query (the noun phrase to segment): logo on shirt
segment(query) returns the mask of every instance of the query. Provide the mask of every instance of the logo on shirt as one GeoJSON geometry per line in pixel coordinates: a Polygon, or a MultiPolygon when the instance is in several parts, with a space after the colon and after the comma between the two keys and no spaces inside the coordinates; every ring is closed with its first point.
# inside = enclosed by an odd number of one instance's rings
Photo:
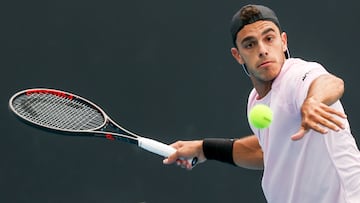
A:
{"type": "Polygon", "coordinates": [[[302,81],[304,81],[308,75],[311,71],[311,70],[307,72],[306,72],[302,78],[302,81]]]}

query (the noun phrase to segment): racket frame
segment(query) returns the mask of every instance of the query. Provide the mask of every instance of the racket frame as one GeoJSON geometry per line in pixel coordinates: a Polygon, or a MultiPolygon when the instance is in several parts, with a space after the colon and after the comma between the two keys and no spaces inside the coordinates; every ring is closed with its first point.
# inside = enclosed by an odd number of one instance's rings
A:
{"type": "Polygon", "coordinates": [[[55,132],[68,135],[76,135],[92,137],[93,136],[100,137],[104,137],[110,140],[119,140],[138,145],[138,138],[142,137],[125,129],[112,120],[99,106],[92,102],[80,96],[76,95],[72,93],[59,90],[44,88],[34,88],[20,91],[13,95],[9,100],[9,107],[12,112],[20,119],[18,120],[24,121],[28,124],[30,124],[35,127],[38,127],[44,130],[55,132]],[[17,112],[17,111],[14,107],[13,102],[16,98],[24,94],[30,95],[35,93],[40,94],[51,94],[60,97],[66,98],[72,100],[76,99],[77,100],[84,101],[83,103],[89,104],[93,108],[97,110],[103,117],[104,121],[102,124],[95,128],[87,130],[75,130],[63,129],[52,126],[46,126],[40,123],[33,122],[24,116],[17,112]],[[113,128],[114,131],[121,131],[125,133],[121,133],[110,131],[105,131],[102,129],[107,129],[109,126],[113,128]]]}
{"type": "MultiPolygon", "coordinates": [[[[31,89],[26,89],[18,92],[13,95],[9,100],[9,106],[10,110],[14,113],[19,120],[24,121],[28,124],[48,131],[55,132],[67,135],[76,135],[92,137],[101,137],[105,138],[109,140],[118,140],[132,144],[151,152],[155,153],[164,157],[167,157],[172,154],[176,152],[176,149],[168,145],[149,138],[142,137],[122,127],[111,119],[99,106],[89,100],[75,94],[65,91],[46,88],[35,88],[31,89]],[[40,94],[50,94],[72,100],[76,99],[80,101],[83,101],[97,110],[104,118],[104,122],[99,126],[95,128],[87,130],[75,130],[63,129],[51,126],[46,126],[40,123],[35,122],[30,120],[17,112],[13,105],[14,100],[21,95],[25,94],[30,95],[35,93],[40,94]],[[110,131],[103,131],[109,127],[110,127],[114,130],[110,131]],[[121,131],[125,133],[113,132],[116,131],[121,131]]],[[[194,157],[186,160],[193,166],[196,166],[198,158],[194,157]]]]}

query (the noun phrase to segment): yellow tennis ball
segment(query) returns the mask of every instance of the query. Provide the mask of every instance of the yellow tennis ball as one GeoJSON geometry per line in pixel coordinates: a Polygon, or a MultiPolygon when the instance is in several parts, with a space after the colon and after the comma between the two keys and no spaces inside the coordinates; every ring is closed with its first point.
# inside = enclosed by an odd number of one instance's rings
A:
{"type": "Polygon", "coordinates": [[[252,126],[259,129],[268,128],[271,123],[273,118],[273,114],[271,109],[266,105],[262,104],[257,104],[250,110],[249,115],[249,121],[252,126]]]}

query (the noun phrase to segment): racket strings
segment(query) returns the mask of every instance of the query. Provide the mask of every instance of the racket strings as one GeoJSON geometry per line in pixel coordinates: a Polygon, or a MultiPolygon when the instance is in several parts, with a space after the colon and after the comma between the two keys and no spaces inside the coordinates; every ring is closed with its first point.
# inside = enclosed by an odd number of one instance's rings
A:
{"type": "Polygon", "coordinates": [[[16,112],[26,119],[32,122],[43,126],[65,130],[89,130],[97,128],[103,125],[105,121],[103,114],[97,109],[80,100],[76,99],[71,100],[67,98],[58,96],[51,94],[38,93],[34,93],[30,95],[25,94],[20,96],[13,101],[13,106],[16,112]]]}

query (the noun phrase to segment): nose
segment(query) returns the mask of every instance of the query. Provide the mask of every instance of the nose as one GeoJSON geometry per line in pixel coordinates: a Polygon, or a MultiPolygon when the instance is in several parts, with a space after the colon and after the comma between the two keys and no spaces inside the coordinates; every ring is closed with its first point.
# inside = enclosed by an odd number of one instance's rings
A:
{"type": "Polygon", "coordinates": [[[262,43],[259,43],[259,57],[261,58],[268,55],[268,51],[266,46],[262,43]]]}

